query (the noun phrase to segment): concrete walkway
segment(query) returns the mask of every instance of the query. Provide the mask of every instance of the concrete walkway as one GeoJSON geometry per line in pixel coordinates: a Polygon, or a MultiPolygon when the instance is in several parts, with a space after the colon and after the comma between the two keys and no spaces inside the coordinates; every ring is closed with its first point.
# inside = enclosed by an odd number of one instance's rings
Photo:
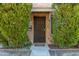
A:
{"type": "Polygon", "coordinates": [[[49,51],[49,49],[47,45],[43,46],[38,46],[32,45],[31,48],[31,56],[50,56],[49,51]]]}

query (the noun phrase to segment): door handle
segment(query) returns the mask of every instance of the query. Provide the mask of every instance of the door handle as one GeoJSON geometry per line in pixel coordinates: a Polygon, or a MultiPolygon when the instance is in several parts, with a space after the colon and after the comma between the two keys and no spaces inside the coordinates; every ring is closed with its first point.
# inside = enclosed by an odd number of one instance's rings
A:
{"type": "Polygon", "coordinates": [[[45,27],[44,30],[45,32],[45,27]]]}

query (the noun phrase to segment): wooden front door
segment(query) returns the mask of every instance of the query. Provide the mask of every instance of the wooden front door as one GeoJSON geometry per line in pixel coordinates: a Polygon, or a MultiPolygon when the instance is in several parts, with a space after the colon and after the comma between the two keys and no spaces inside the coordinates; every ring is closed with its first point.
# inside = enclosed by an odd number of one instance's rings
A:
{"type": "Polygon", "coordinates": [[[46,23],[45,25],[46,21],[45,23],[46,19],[46,18],[47,17],[43,16],[38,17],[40,16],[34,16],[34,43],[45,43],[45,31],[46,27],[45,29],[46,25],[45,27],[46,23]]]}

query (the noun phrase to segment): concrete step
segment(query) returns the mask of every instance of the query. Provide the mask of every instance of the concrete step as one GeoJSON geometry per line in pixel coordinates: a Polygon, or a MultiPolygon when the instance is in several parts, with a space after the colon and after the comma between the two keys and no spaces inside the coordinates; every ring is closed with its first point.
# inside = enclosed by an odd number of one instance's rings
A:
{"type": "Polygon", "coordinates": [[[43,46],[38,46],[32,45],[31,48],[31,56],[50,56],[49,51],[49,49],[47,45],[43,46]]]}

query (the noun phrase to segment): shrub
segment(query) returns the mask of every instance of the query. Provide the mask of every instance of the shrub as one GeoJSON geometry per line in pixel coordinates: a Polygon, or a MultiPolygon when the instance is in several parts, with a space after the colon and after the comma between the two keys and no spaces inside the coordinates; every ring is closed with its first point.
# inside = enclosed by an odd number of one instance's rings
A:
{"type": "Polygon", "coordinates": [[[52,26],[53,30],[53,36],[54,44],[55,44],[61,47],[61,48],[68,47],[73,47],[78,44],[79,44],[79,4],[54,4],[55,8],[54,6],[55,10],[55,16],[54,14],[52,23],[53,27],[52,26]]]}
{"type": "Polygon", "coordinates": [[[28,41],[27,33],[28,29],[29,17],[31,12],[31,8],[32,8],[31,4],[22,4],[18,3],[20,4],[0,4],[0,35],[4,36],[2,37],[0,37],[0,40],[2,44],[6,47],[10,47],[14,48],[15,46],[15,48],[19,47],[23,47],[28,41]]]}

